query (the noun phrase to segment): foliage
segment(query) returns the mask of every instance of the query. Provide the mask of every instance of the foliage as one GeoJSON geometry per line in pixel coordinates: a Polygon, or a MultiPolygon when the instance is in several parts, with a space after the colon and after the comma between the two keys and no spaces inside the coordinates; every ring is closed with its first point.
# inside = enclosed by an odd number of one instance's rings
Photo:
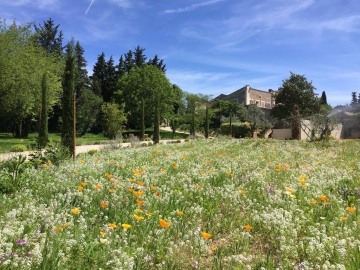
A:
{"type": "Polygon", "coordinates": [[[247,107],[248,113],[247,121],[248,121],[250,125],[251,132],[254,136],[254,132],[259,129],[263,131],[269,128],[271,128],[271,123],[266,119],[265,114],[263,110],[256,105],[258,104],[252,104],[254,105],[250,105],[247,107]]]}
{"type": "Polygon", "coordinates": [[[229,119],[229,123],[230,133],[228,134],[232,135],[232,123],[233,117],[237,117],[239,121],[245,121],[247,116],[247,112],[245,106],[242,104],[237,103],[232,101],[222,100],[214,100],[212,103],[212,108],[216,110],[221,116],[228,117],[229,119]]]}
{"type": "Polygon", "coordinates": [[[352,99],[350,104],[353,106],[357,105],[358,103],[357,92],[352,92],[352,99]]]}
{"type": "Polygon", "coordinates": [[[320,100],[320,104],[323,105],[328,105],[327,100],[326,92],[324,91],[323,90],[320,100]]]}
{"type": "Polygon", "coordinates": [[[73,38],[66,46],[65,61],[66,62],[65,67],[63,80],[62,111],[62,117],[61,140],[61,144],[69,149],[70,155],[74,155],[74,108],[74,90],[75,68],[75,46],[73,38]]]}
{"type": "Polygon", "coordinates": [[[177,129],[180,127],[181,123],[181,121],[179,117],[172,117],[169,122],[169,125],[173,133],[173,138],[175,138],[175,134],[177,129]]]}
{"type": "Polygon", "coordinates": [[[105,136],[111,139],[115,139],[117,135],[122,133],[124,123],[126,122],[126,116],[124,113],[123,107],[115,103],[105,103],[101,106],[102,116],[102,121],[104,133],[105,136]]]}
{"type": "Polygon", "coordinates": [[[34,120],[38,118],[41,105],[41,86],[43,74],[48,71],[49,90],[48,95],[49,105],[55,104],[58,100],[58,97],[61,90],[60,80],[61,70],[63,66],[61,60],[34,43],[34,35],[31,31],[31,24],[20,26],[14,22],[11,26],[7,26],[4,22],[0,27],[0,68],[0,115],[7,119],[8,130],[12,132],[15,137],[26,137],[30,131],[30,127],[34,120]]]}
{"type": "Polygon", "coordinates": [[[308,125],[303,121],[302,122],[304,132],[305,132],[310,140],[315,141],[319,141],[328,140],[330,137],[332,131],[338,126],[339,122],[339,121],[336,115],[332,115],[331,112],[331,108],[324,106],[321,107],[320,113],[313,116],[309,118],[308,125]]]}
{"type": "MultiPolygon", "coordinates": [[[[252,137],[251,134],[251,128],[249,123],[247,122],[236,122],[232,123],[232,136],[236,138],[248,138],[252,137]]],[[[220,127],[220,133],[224,135],[230,135],[230,123],[222,123],[220,127]]]]}
{"type": "Polygon", "coordinates": [[[20,155],[17,157],[15,157],[9,160],[1,162],[0,165],[0,194],[3,193],[12,193],[22,187],[23,182],[21,176],[27,166],[26,165],[26,156],[20,155]]]}
{"type": "Polygon", "coordinates": [[[46,149],[44,150],[46,151],[40,151],[42,150],[32,152],[29,156],[30,159],[29,159],[32,164],[35,168],[38,168],[39,166],[46,167],[50,164],[58,166],[63,162],[67,160],[68,160],[71,155],[70,154],[69,148],[64,146],[65,145],[48,144],[46,149]]]}
{"type": "Polygon", "coordinates": [[[47,74],[46,71],[43,75],[42,84],[42,102],[40,114],[39,119],[39,127],[38,144],[38,149],[45,148],[48,142],[48,91],[49,87],[48,83],[47,74]]]}
{"type": "Polygon", "coordinates": [[[282,82],[282,85],[279,89],[275,96],[275,102],[276,104],[271,111],[271,115],[276,118],[281,119],[285,119],[290,118],[291,112],[294,105],[297,104],[299,108],[299,110],[301,117],[309,116],[318,113],[320,108],[320,103],[314,92],[315,88],[312,84],[312,82],[308,82],[304,75],[298,75],[290,72],[290,77],[282,82]]]}
{"type": "Polygon", "coordinates": [[[296,103],[293,107],[292,114],[291,112],[292,122],[292,139],[295,139],[300,140],[301,138],[301,117],[299,112],[299,108],[296,103]]]}
{"type": "Polygon", "coordinates": [[[171,85],[163,72],[156,67],[151,65],[145,65],[141,68],[137,67],[132,68],[129,74],[124,76],[119,80],[118,85],[117,99],[118,103],[125,103],[125,111],[130,114],[131,119],[137,119],[140,124],[141,133],[140,136],[140,140],[144,137],[146,117],[150,118],[154,128],[154,143],[158,143],[160,139],[159,126],[160,128],[161,115],[163,116],[172,111],[173,93],[171,85]]]}
{"type": "Polygon", "coordinates": [[[81,94],[81,95],[77,100],[77,125],[79,130],[81,130],[81,136],[84,136],[86,132],[90,130],[96,122],[97,117],[100,111],[101,105],[103,101],[101,97],[95,94],[92,90],[88,89],[84,89],[81,94]]]}
{"type": "Polygon", "coordinates": [[[63,35],[62,31],[59,31],[58,29],[60,25],[54,25],[54,20],[50,19],[48,20],[43,22],[43,25],[36,26],[34,23],[34,27],[36,32],[36,40],[37,44],[44,48],[48,53],[52,53],[58,57],[62,56],[62,52],[63,46],[62,48],[63,35]]]}
{"type": "Polygon", "coordinates": [[[27,151],[27,147],[25,145],[19,144],[18,144],[11,146],[10,151],[11,152],[22,152],[27,151]]]}

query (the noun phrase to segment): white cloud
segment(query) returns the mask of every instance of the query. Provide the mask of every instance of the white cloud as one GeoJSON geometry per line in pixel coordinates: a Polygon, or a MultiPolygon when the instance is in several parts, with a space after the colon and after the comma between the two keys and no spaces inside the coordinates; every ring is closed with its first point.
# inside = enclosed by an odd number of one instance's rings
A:
{"type": "Polygon", "coordinates": [[[174,13],[178,13],[190,11],[200,7],[216,4],[216,3],[225,1],[227,0],[212,0],[208,1],[195,4],[193,4],[189,6],[183,8],[173,9],[165,10],[164,13],[167,14],[174,13]]]}

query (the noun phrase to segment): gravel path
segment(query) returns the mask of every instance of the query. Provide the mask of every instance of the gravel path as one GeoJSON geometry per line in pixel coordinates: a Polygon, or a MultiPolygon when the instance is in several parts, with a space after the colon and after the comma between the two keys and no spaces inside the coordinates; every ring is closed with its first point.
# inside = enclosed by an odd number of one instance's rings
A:
{"type": "MultiPolygon", "coordinates": [[[[110,144],[100,144],[98,145],[86,145],[76,146],[76,151],[75,149],[76,155],[77,155],[81,153],[85,153],[91,150],[100,150],[106,147],[108,147],[112,145],[110,144]]],[[[33,152],[31,151],[26,151],[22,152],[15,152],[3,154],[0,154],[0,162],[6,160],[16,157],[20,155],[24,155],[28,156],[33,152]]],[[[127,148],[125,147],[130,147],[130,143],[123,143],[122,142],[121,147],[127,148]]],[[[171,131],[171,127],[162,127],[161,130],[171,131]]],[[[171,140],[162,140],[164,141],[160,141],[160,143],[165,143],[168,141],[173,141],[171,140]]],[[[144,143],[144,141],[142,141],[138,143],[144,143]]],[[[177,132],[180,133],[186,133],[184,132],[177,132]]],[[[185,140],[181,140],[182,142],[185,140]]]]}

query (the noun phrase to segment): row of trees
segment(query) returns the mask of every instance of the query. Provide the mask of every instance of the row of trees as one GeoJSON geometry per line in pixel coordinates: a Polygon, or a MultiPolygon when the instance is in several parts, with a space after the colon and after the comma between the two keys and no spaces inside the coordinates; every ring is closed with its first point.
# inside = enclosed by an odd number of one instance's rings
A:
{"type": "MultiPolygon", "coordinates": [[[[112,56],[107,60],[103,52],[99,55],[93,69],[93,76],[88,76],[84,51],[80,43],[72,40],[63,47],[63,34],[50,18],[43,25],[35,26],[33,32],[31,24],[20,26],[14,23],[8,27],[3,21],[0,25],[0,65],[4,68],[0,69],[0,121],[6,132],[10,130],[15,137],[26,137],[31,130],[39,131],[39,147],[45,146],[47,141],[47,131],[61,132],[63,144],[73,151],[73,127],[74,121],[73,106],[75,97],[77,101],[76,125],[82,136],[87,132],[103,132],[112,139],[120,132],[123,125],[140,130],[140,137],[144,138],[145,128],[154,127],[153,133],[155,144],[160,140],[159,126],[161,122],[167,122],[176,130],[181,123],[189,124],[190,134],[195,134],[196,129],[204,127],[205,137],[209,137],[209,127],[219,127],[221,117],[227,117],[232,134],[232,121],[249,121],[252,131],[261,128],[267,128],[271,126],[263,111],[255,106],[246,107],[237,103],[216,100],[212,101],[210,96],[186,93],[167,79],[165,62],[156,56],[148,59],[145,54],[145,49],[139,46],[121,56],[116,65],[112,56]]],[[[303,76],[291,73],[290,78],[285,80],[276,96],[276,104],[271,113],[274,118],[288,120],[295,103],[302,117],[307,117],[318,114],[327,105],[325,91],[320,99],[314,93],[314,86],[303,76]]]]}

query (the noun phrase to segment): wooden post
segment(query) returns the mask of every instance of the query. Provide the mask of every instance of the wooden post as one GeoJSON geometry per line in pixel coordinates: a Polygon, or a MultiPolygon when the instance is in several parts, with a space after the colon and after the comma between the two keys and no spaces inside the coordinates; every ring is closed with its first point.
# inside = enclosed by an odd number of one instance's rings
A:
{"type": "Polygon", "coordinates": [[[76,151],[76,95],[74,92],[73,101],[73,161],[75,161],[76,151]]]}

